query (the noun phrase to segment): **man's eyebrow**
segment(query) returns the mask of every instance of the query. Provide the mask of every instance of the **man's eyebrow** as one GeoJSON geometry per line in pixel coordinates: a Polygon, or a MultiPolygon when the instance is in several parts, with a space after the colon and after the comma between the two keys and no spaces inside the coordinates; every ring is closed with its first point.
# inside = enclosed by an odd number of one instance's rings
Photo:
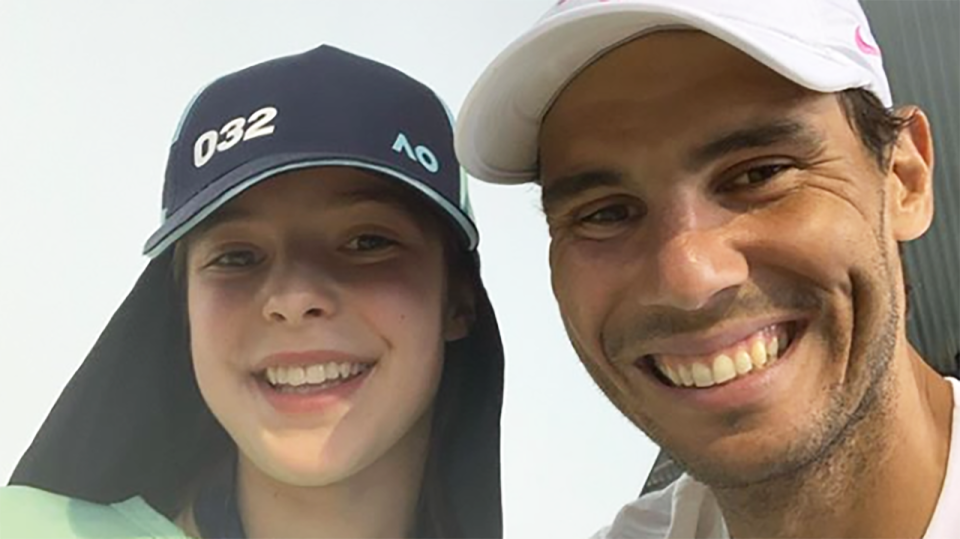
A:
{"type": "Polygon", "coordinates": [[[614,187],[623,185],[623,179],[620,174],[607,170],[593,170],[561,177],[544,183],[542,188],[541,201],[544,213],[549,213],[557,207],[589,190],[602,187],[614,187]]]}
{"type": "Polygon", "coordinates": [[[686,161],[690,170],[699,170],[713,161],[733,152],[766,147],[785,142],[789,142],[800,146],[805,153],[814,153],[824,145],[824,139],[821,134],[802,122],[790,120],[781,120],[738,129],[721,135],[691,152],[686,161]]]}

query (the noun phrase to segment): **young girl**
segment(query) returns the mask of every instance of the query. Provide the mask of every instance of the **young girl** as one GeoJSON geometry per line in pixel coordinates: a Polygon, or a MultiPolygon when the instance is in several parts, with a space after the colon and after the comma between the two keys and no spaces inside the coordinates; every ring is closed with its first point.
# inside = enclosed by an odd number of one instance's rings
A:
{"type": "Polygon", "coordinates": [[[7,537],[500,537],[499,427],[504,359],[494,315],[479,277],[476,230],[452,143],[451,123],[444,106],[431,90],[396,70],[325,45],[308,52],[263,63],[219,79],[203,90],[188,107],[171,147],[163,195],[164,222],[144,247],[152,260],[60,398],[0,496],[0,535],[7,537]]]}

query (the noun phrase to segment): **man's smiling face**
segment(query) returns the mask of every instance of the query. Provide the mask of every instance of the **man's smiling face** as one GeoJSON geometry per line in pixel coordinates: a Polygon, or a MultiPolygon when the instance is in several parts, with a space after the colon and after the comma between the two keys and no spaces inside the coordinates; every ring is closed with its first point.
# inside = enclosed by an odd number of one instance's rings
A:
{"type": "Polygon", "coordinates": [[[818,459],[864,418],[881,414],[895,373],[894,357],[905,349],[901,319],[903,300],[897,243],[921,234],[930,217],[904,218],[898,201],[903,190],[894,171],[881,169],[854,132],[835,95],[807,91],[718,40],[697,32],[661,32],[638,39],[610,52],[579,74],[562,92],[545,118],[539,139],[544,208],[550,225],[553,285],[570,338],[591,375],[622,412],[682,462],[697,478],[719,487],[749,484],[794,471],[818,459]]]}

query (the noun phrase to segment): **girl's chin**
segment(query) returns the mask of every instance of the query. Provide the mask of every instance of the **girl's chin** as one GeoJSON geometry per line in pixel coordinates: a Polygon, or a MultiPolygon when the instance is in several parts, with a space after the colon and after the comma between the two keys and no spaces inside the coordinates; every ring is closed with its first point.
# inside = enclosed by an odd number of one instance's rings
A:
{"type": "Polygon", "coordinates": [[[342,481],[350,475],[329,470],[292,470],[286,469],[283,473],[272,476],[275,481],[288,486],[302,488],[317,488],[329,486],[342,481]]]}
{"type": "Polygon", "coordinates": [[[256,467],[259,473],[268,477],[276,482],[295,487],[324,487],[342,481],[356,472],[356,465],[352,462],[343,462],[338,459],[328,458],[318,460],[315,452],[313,459],[305,459],[302,453],[296,454],[273,454],[257,461],[247,460],[247,465],[256,467]]]}

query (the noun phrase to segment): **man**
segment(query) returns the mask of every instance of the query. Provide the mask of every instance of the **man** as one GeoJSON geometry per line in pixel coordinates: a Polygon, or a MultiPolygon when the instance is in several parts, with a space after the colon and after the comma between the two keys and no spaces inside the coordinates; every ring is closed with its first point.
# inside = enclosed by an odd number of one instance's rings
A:
{"type": "Polygon", "coordinates": [[[495,60],[473,89],[461,114],[457,144],[460,160],[476,178],[499,183],[539,182],[551,237],[552,282],[570,340],[590,374],[620,411],[672,455],[688,472],[669,487],[627,505],[600,537],[957,537],[960,530],[960,383],[939,376],[907,341],[905,327],[906,291],[898,245],[923,235],[933,218],[932,170],[934,158],[929,120],[916,106],[894,110],[880,51],[856,0],[563,0],[495,60]]]}

